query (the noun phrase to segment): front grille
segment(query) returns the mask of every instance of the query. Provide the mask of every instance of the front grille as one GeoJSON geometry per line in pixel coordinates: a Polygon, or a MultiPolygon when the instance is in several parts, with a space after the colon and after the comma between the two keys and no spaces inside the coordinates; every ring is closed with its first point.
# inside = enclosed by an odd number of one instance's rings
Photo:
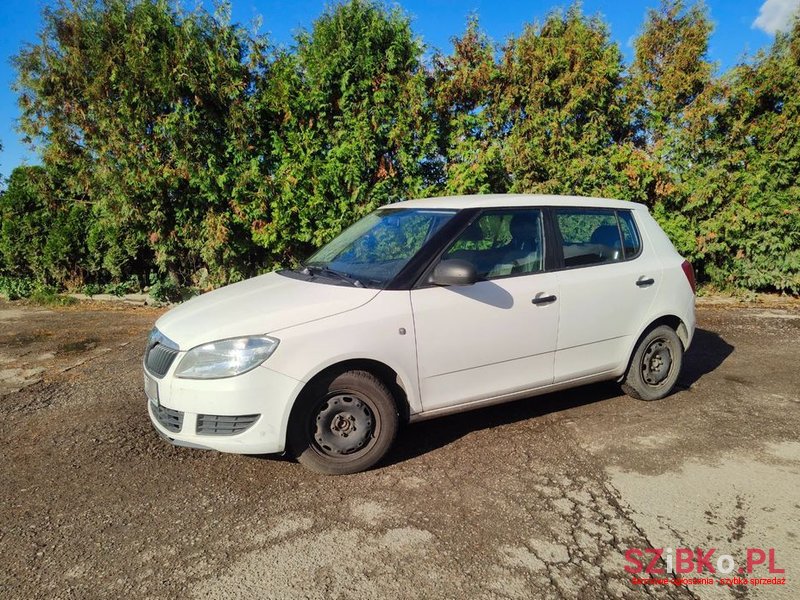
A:
{"type": "Polygon", "coordinates": [[[261,416],[257,414],[229,416],[211,415],[205,415],[199,414],[197,418],[196,433],[202,435],[211,435],[222,436],[235,435],[243,432],[250,428],[258,419],[261,416]]]}
{"type": "Polygon", "coordinates": [[[178,351],[158,343],[148,350],[145,360],[145,364],[148,370],[154,375],[158,377],[163,377],[167,372],[178,353],[178,351]]]}
{"type": "Polygon", "coordinates": [[[183,424],[184,413],[181,411],[173,410],[157,404],[155,402],[151,402],[151,409],[157,421],[166,429],[175,433],[180,432],[183,424]]]}
{"type": "Polygon", "coordinates": [[[148,341],[144,359],[145,366],[150,373],[159,378],[163,377],[168,371],[179,352],[176,344],[164,336],[156,329],[154,329],[148,341]]]}

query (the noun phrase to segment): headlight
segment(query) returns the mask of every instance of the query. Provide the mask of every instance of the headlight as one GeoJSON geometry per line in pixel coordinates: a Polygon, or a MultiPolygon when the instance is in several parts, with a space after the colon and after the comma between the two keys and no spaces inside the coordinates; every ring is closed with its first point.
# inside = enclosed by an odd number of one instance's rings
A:
{"type": "Polygon", "coordinates": [[[241,374],[251,370],[266,360],[278,346],[279,340],[266,336],[256,336],[221,340],[198,346],[188,351],[179,364],[175,374],[176,377],[191,379],[212,379],[229,377],[241,374]]]}

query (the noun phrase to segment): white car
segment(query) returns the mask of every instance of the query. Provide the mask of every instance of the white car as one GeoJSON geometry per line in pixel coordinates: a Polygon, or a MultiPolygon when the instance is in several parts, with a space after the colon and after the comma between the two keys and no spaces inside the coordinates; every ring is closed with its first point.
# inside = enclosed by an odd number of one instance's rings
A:
{"type": "Polygon", "coordinates": [[[694,274],[643,205],[618,200],[542,195],[486,195],[412,200],[385,206],[356,223],[315,253],[302,267],[259,276],[194,298],[161,316],[150,336],[144,358],[145,382],[150,417],[158,433],[176,445],[247,454],[290,453],[311,470],[329,474],[351,473],[370,468],[386,454],[402,424],[605,380],[618,380],[627,394],[647,401],[662,398],[673,389],[695,329],[694,274]]]}

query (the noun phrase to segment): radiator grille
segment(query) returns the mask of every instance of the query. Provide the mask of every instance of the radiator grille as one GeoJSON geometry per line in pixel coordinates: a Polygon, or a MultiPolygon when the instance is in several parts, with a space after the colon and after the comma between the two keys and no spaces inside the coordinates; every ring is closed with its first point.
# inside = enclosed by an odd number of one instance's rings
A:
{"type": "Polygon", "coordinates": [[[163,377],[167,373],[173,362],[178,354],[178,347],[155,329],[151,336],[146,349],[144,360],[145,367],[153,375],[159,378],[163,377]]]}
{"type": "Polygon", "coordinates": [[[256,414],[231,416],[209,415],[198,414],[197,418],[196,433],[200,435],[209,435],[224,436],[235,435],[243,432],[250,428],[258,419],[260,415],[256,414]]]}

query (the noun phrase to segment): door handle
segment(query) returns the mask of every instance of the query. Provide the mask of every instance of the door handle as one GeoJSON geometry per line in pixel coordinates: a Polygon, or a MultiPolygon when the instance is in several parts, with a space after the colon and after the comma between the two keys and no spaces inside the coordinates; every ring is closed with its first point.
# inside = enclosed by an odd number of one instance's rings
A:
{"type": "Polygon", "coordinates": [[[531,300],[533,304],[538,305],[551,303],[557,300],[557,297],[554,295],[550,295],[546,296],[539,296],[535,297],[531,300]]]}
{"type": "Polygon", "coordinates": [[[655,283],[655,280],[652,278],[643,278],[645,279],[640,279],[636,281],[636,285],[640,287],[643,287],[651,285],[655,283]]]}

